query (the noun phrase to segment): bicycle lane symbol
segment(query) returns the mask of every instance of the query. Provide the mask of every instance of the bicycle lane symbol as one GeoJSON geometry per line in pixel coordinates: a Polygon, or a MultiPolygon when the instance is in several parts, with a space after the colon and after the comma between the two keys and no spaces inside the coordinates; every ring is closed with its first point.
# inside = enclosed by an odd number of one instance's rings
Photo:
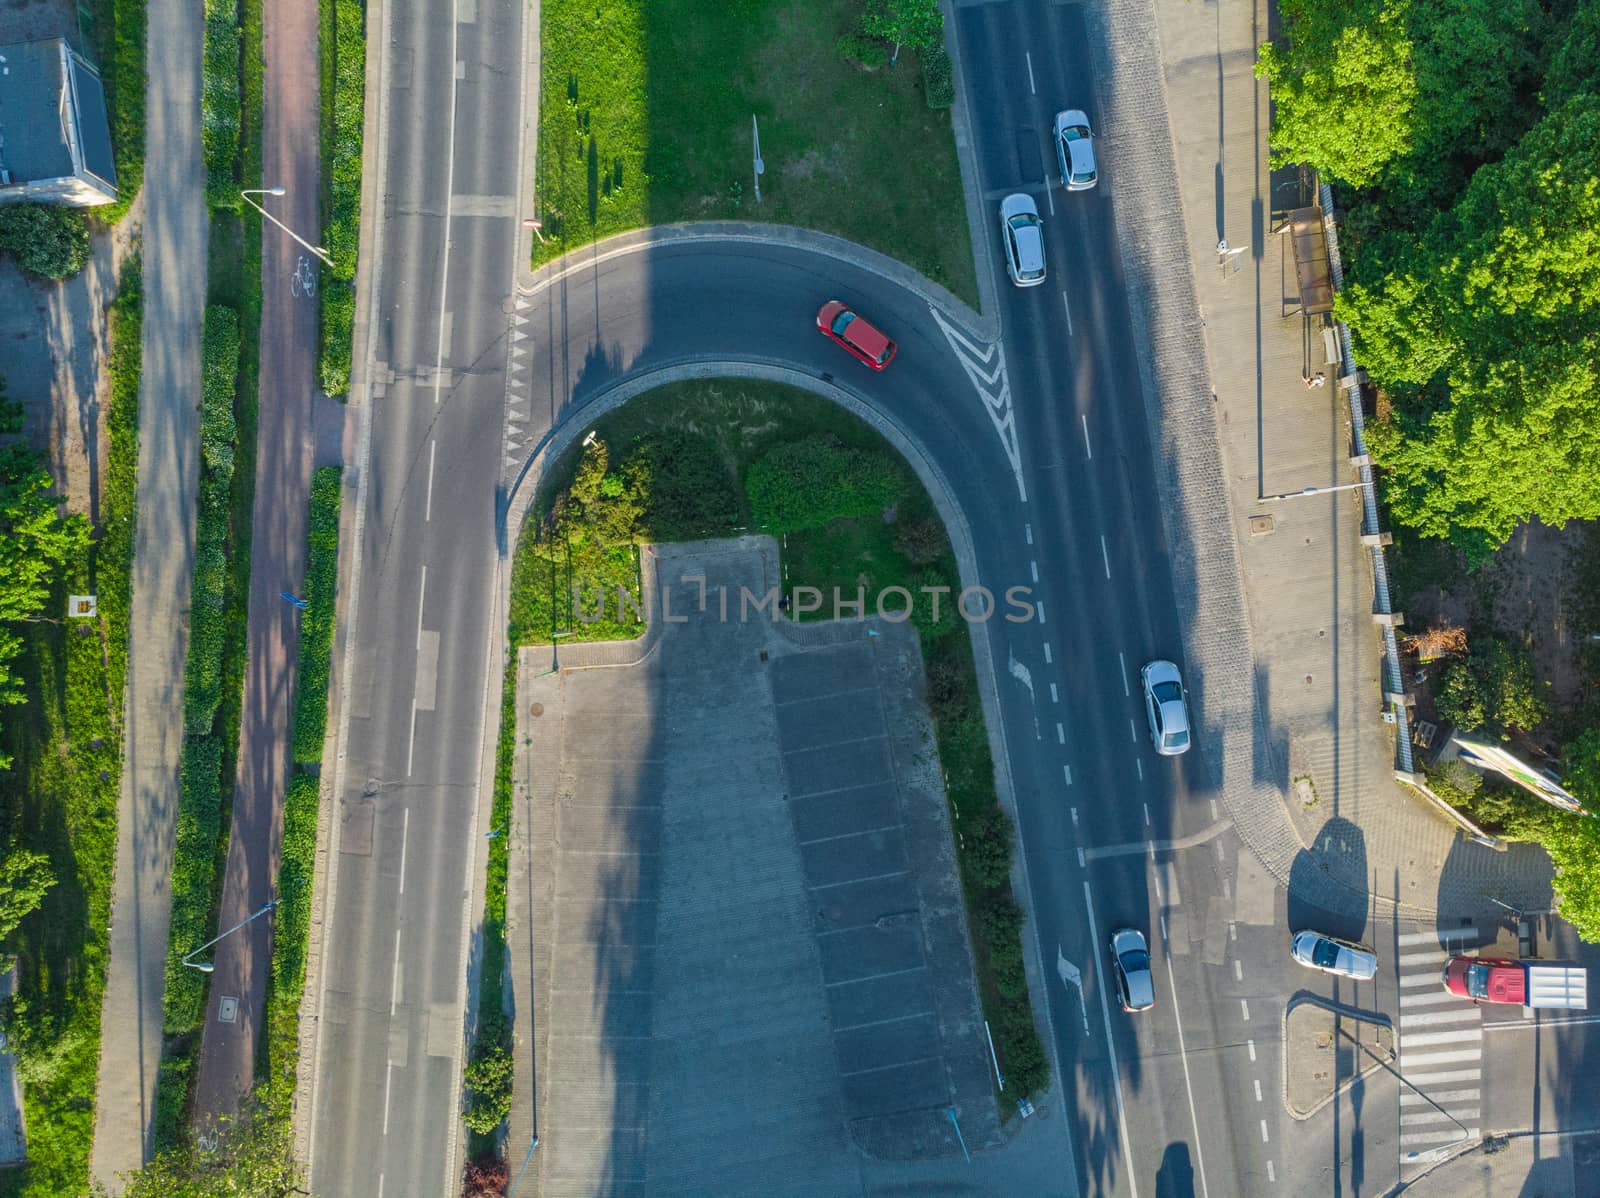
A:
{"type": "Polygon", "coordinates": [[[316,293],[316,276],[307,257],[301,254],[298,259],[298,264],[291,278],[291,295],[297,299],[303,296],[309,298],[314,297],[316,293]]]}

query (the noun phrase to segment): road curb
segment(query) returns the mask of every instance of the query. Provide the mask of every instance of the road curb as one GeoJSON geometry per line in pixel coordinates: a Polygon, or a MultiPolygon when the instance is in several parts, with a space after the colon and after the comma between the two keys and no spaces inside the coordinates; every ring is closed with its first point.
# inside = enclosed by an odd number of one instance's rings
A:
{"type": "Polygon", "coordinates": [[[1337,1085],[1334,1092],[1302,1112],[1291,1105],[1288,1094],[1289,1054],[1288,1020],[1291,1013],[1300,1006],[1310,1005],[1360,1021],[1389,1029],[1391,1036],[1398,1036],[1393,1020],[1380,1012],[1371,1012],[1330,1000],[1309,992],[1300,992],[1287,1002],[1280,1022],[1282,1051],[1281,1096],[1283,1107],[1290,1117],[1301,1122],[1311,1119],[1346,1092],[1354,1083],[1377,1071],[1387,1069],[1393,1062],[1374,1061],[1346,1081],[1337,1085]]]}

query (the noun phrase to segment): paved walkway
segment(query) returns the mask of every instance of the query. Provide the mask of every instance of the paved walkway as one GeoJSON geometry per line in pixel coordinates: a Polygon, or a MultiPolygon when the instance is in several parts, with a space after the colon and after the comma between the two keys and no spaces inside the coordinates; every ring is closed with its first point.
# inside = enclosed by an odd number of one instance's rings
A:
{"type": "Polygon", "coordinates": [[[169,883],[183,733],[181,717],[195,531],[200,389],[200,345],[207,249],[199,123],[202,14],[198,5],[177,0],[151,0],[147,12],[147,137],[145,179],[143,362],[128,684],[125,714],[125,759],[119,808],[108,978],[103,1002],[97,1112],[90,1173],[115,1191],[117,1175],[141,1166],[153,1131],[155,1086],[162,1043],[162,1002],[170,905],[169,883]]]}
{"type": "MultiPolygon", "coordinates": [[[[263,290],[255,498],[253,510],[246,663],[238,771],[218,928],[232,927],[275,896],[284,793],[290,773],[290,734],[299,643],[299,611],[280,597],[283,591],[298,593],[305,567],[309,491],[314,445],[312,414],[316,395],[317,303],[314,296],[294,296],[289,282],[298,269],[317,269],[315,259],[279,228],[265,223],[262,256],[263,290]]],[[[287,0],[267,0],[264,10],[263,180],[288,189],[283,198],[264,197],[275,217],[308,239],[319,229],[319,66],[317,7],[287,0]]],[[[216,945],[196,1096],[196,1119],[230,1115],[252,1085],[270,967],[272,919],[262,919],[216,945]],[[236,1017],[224,1022],[223,1001],[237,999],[236,1017]]]]}
{"type": "Polygon", "coordinates": [[[1142,366],[1176,577],[1197,597],[1188,640],[1189,667],[1204,678],[1209,720],[1217,720],[1222,747],[1210,759],[1239,832],[1273,874],[1311,904],[1360,913],[1374,900],[1455,917],[1495,910],[1491,898],[1532,909],[1549,905],[1549,867],[1542,851],[1521,846],[1500,854],[1472,843],[1393,779],[1393,732],[1381,719],[1378,632],[1372,621],[1373,579],[1359,536],[1359,503],[1351,492],[1267,503],[1259,496],[1350,482],[1347,418],[1318,333],[1292,314],[1297,288],[1290,247],[1270,230],[1273,179],[1268,164],[1266,87],[1252,73],[1256,45],[1266,36],[1266,0],[1250,5],[1196,5],[1184,0],[1106,0],[1088,11],[1098,77],[1101,153],[1115,201],[1134,318],[1153,350],[1142,366]],[[1307,809],[1288,797],[1296,780],[1307,779],[1317,802],[1307,809]],[[1307,362],[1331,384],[1309,390],[1302,381],[1307,362]],[[1220,265],[1217,244],[1223,239],[1245,251],[1220,265]],[[1271,516],[1271,532],[1253,534],[1249,520],[1271,516]]]}

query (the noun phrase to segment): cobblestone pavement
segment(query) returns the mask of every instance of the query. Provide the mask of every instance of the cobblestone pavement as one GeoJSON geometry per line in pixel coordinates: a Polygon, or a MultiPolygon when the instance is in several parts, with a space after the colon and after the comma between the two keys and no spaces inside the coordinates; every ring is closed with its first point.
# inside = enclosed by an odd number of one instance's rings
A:
{"type": "Polygon", "coordinates": [[[1473,843],[1393,780],[1393,731],[1380,720],[1379,639],[1372,623],[1372,574],[1359,544],[1359,505],[1349,492],[1266,503],[1259,496],[1349,482],[1347,426],[1336,387],[1306,388],[1301,375],[1322,369],[1321,333],[1294,314],[1297,287],[1288,246],[1270,230],[1272,174],[1268,168],[1266,87],[1253,76],[1254,50],[1266,29],[1265,8],[1155,0],[1106,0],[1086,13],[1098,65],[1101,156],[1119,209],[1117,224],[1135,327],[1152,349],[1140,365],[1176,579],[1189,580],[1188,657],[1216,732],[1207,761],[1240,834],[1278,881],[1311,905],[1354,915],[1378,901],[1414,915],[1466,916],[1494,909],[1493,899],[1531,910],[1550,903],[1549,864],[1541,850],[1516,845],[1503,854],[1473,843]],[[1271,515],[1273,531],[1252,537],[1248,517],[1271,515]],[[1288,798],[1299,779],[1308,780],[1313,806],[1288,798]],[[1216,247],[1221,238],[1246,251],[1222,262],[1216,247]]]}

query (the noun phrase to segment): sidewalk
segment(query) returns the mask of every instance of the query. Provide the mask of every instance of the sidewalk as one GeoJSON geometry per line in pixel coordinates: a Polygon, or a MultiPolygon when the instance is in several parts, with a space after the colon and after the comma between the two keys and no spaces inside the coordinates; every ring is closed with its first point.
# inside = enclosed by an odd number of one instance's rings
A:
{"type": "MultiPolygon", "coordinates": [[[[296,298],[287,283],[308,253],[269,222],[263,231],[259,414],[244,687],[237,777],[218,928],[231,928],[275,895],[284,793],[290,772],[290,729],[299,643],[299,612],[280,596],[286,589],[297,594],[305,569],[309,488],[313,457],[313,402],[316,395],[317,303],[314,296],[296,298]]],[[[265,60],[263,146],[263,181],[288,189],[285,198],[265,198],[273,215],[306,238],[319,231],[319,72],[317,6],[269,0],[264,9],[263,52],[265,60]]],[[[253,1083],[271,957],[272,919],[262,919],[217,944],[196,1091],[197,1121],[232,1114],[253,1083]],[[233,1021],[222,1021],[222,1003],[238,1000],[233,1021]]]]}
{"type": "Polygon", "coordinates": [[[111,900],[110,957],[102,1011],[98,1091],[91,1175],[116,1193],[118,1175],[141,1166],[153,1131],[155,1086],[162,1045],[162,1010],[179,769],[183,739],[182,707],[195,536],[201,336],[207,244],[199,122],[202,15],[199,6],[174,0],[151,0],[147,13],[148,123],[145,183],[143,362],[138,473],[123,777],[118,812],[118,845],[111,900]]]}
{"type": "Polygon", "coordinates": [[[1360,915],[1376,900],[1453,918],[1496,909],[1490,898],[1529,908],[1548,906],[1550,869],[1542,851],[1519,845],[1501,854],[1473,843],[1393,779],[1394,731],[1381,716],[1380,634],[1372,619],[1374,585],[1368,551],[1362,547],[1359,491],[1266,502],[1259,496],[1351,483],[1348,412],[1335,367],[1324,364],[1319,318],[1302,322],[1291,246],[1270,230],[1271,213],[1299,202],[1286,190],[1274,204],[1267,141],[1269,110],[1266,85],[1253,76],[1255,49],[1267,30],[1267,0],[1245,5],[1192,4],[1187,0],[1108,0],[1088,12],[1098,69],[1102,155],[1113,192],[1136,326],[1143,323],[1154,354],[1144,378],[1177,578],[1193,589],[1188,655],[1206,720],[1218,722],[1224,748],[1212,765],[1241,834],[1280,882],[1311,903],[1360,915]],[[1302,376],[1324,371],[1329,385],[1308,389],[1302,376]],[[1221,239],[1245,251],[1221,262],[1221,239]]]}

